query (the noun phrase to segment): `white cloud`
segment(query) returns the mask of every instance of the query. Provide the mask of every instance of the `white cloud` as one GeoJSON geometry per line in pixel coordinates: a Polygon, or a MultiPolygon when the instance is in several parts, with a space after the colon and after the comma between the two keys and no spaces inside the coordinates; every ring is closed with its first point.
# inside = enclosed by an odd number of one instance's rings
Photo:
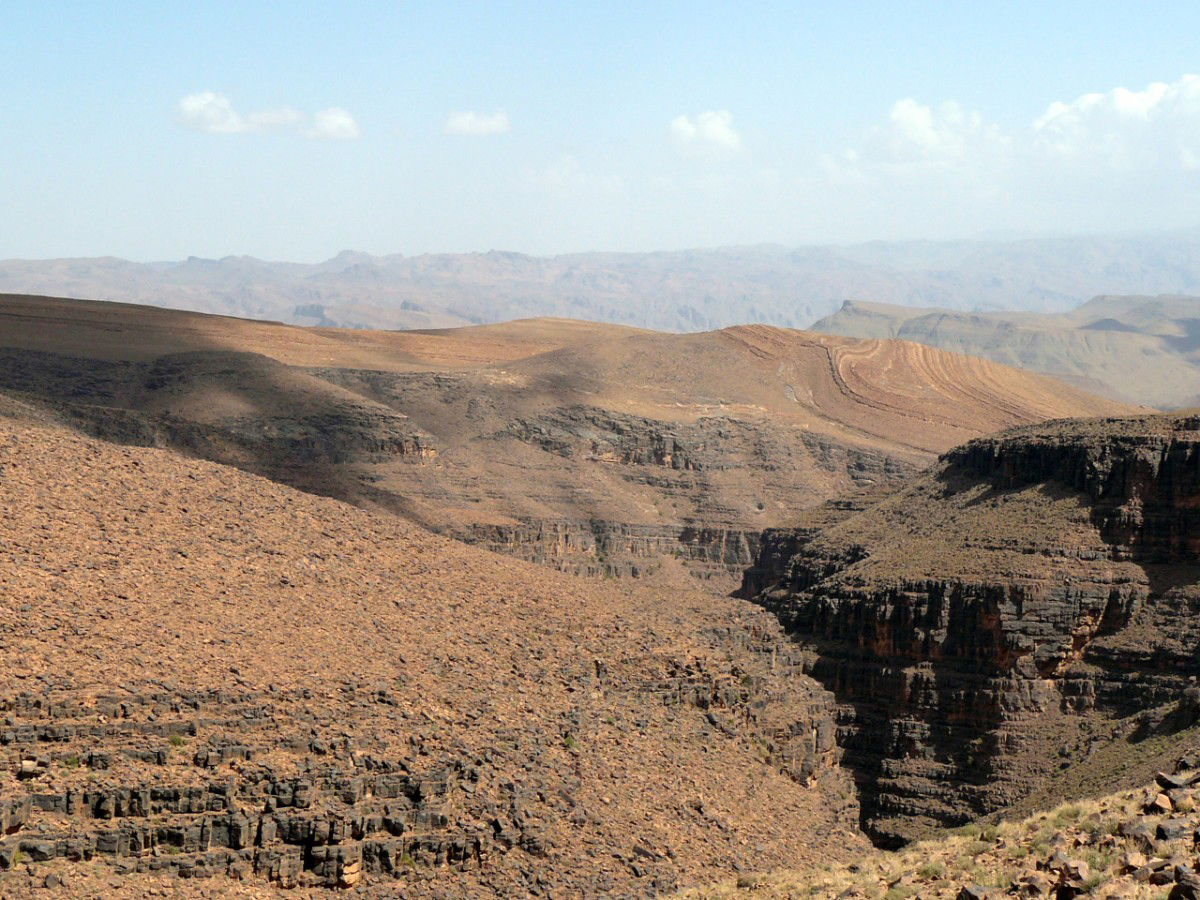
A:
{"type": "Polygon", "coordinates": [[[348,140],[358,138],[360,134],[359,126],[353,116],[343,108],[333,107],[314,114],[312,126],[308,133],[310,137],[318,139],[335,140],[348,140]]]}
{"type": "Polygon", "coordinates": [[[1067,175],[1165,168],[1176,171],[1195,169],[1200,158],[1200,76],[1186,75],[1174,83],[1156,82],[1139,91],[1119,87],[1104,93],[1087,93],[1070,102],[1055,101],[1027,127],[1007,133],[951,100],[933,108],[908,97],[895,103],[886,123],[869,130],[861,147],[848,149],[842,159],[853,165],[887,164],[897,166],[936,163],[988,168],[1002,158],[1008,163],[1027,168],[1057,168],[1067,175]]]}
{"type": "Polygon", "coordinates": [[[332,108],[318,112],[311,118],[289,107],[272,108],[240,114],[226,96],[210,91],[203,91],[184,96],[178,104],[179,119],[184,125],[206,133],[219,134],[239,134],[294,130],[316,139],[351,139],[359,136],[359,129],[352,115],[344,109],[332,108]]]}
{"type": "Polygon", "coordinates": [[[1186,75],[1172,83],[1155,82],[1139,92],[1120,87],[1105,93],[1088,93],[1070,102],[1054,102],[1032,125],[1036,147],[1049,156],[1121,170],[1137,169],[1156,165],[1194,170],[1200,160],[1200,75],[1186,75]]]}
{"type": "Polygon", "coordinates": [[[733,127],[732,114],[726,110],[708,110],[700,113],[693,118],[682,114],[670,122],[670,131],[681,145],[728,151],[735,151],[741,148],[741,137],[733,127]]]}
{"type": "Polygon", "coordinates": [[[444,125],[444,132],[448,134],[474,136],[485,136],[506,133],[511,130],[510,122],[505,111],[499,110],[489,115],[471,111],[454,112],[449,115],[444,125]]]}
{"type": "Polygon", "coordinates": [[[982,152],[989,152],[1007,143],[1007,139],[996,126],[985,123],[979,113],[965,110],[953,101],[944,102],[935,108],[923,105],[910,97],[893,104],[886,124],[875,129],[868,135],[864,156],[885,162],[910,162],[955,163],[982,152]]]}
{"type": "Polygon", "coordinates": [[[240,133],[252,130],[252,125],[242,116],[236,112],[227,97],[208,91],[191,94],[181,99],[178,106],[181,119],[186,125],[211,133],[240,133]]]}
{"type": "Polygon", "coordinates": [[[858,144],[822,160],[823,164],[807,181],[806,190],[816,208],[837,208],[839,216],[860,218],[862,230],[927,235],[965,233],[982,228],[1044,229],[1069,231],[1194,225],[1195,209],[1200,208],[1200,76],[1186,75],[1173,82],[1157,82],[1139,90],[1120,87],[1049,104],[1042,115],[1007,129],[952,101],[927,106],[909,97],[895,103],[884,120],[866,131],[858,144]]]}

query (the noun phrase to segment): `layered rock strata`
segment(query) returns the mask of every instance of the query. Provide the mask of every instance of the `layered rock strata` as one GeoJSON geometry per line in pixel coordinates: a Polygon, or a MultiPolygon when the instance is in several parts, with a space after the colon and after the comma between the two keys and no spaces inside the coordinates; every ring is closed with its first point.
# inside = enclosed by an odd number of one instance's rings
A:
{"type": "Polygon", "coordinates": [[[455,536],[488,549],[581,575],[613,577],[641,577],[659,570],[665,559],[680,559],[691,574],[701,579],[727,581],[731,573],[740,571],[755,562],[760,540],[760,532],[728,528],[684,525],[670,526],[642,525],[596,520],[527,520],[514,525],[476,525],[457,530],[455,536]]]}
{"type": "Polygon", "coordinates": [[[0,893],[15,897],[56,879],[77,896],[143,896],[162,889],[162,878],[228,875],[266,885],[353,886],[409,896],[648,895],[711,879],[765,858],[776,864],[858,847],[856,797],[834,741],[834,698],[805,674],[806,660],[767,611],[703,590],[683,575],[665,585],[577,578],[431,535],[395,516],[374,514],[224,467],[151,450],[87,440],[67,430],[0,418],[0,843],[0,893]]]}
{"type": "Polygon", "coordinates": [[[462,373],[398,373],[340,369],[297,370],[260,354],[208,351],[173,354],[138,363],[87,360],[34,351],[0,350],[0,388],[47,407],[59,420],[88,435],[126,444],[167,448],[245,469],[304,490],[402,514],[438,532],[576,574],[643,577],[675,558],[699,578],[730,582],[753,561],[761,522],[771,520],[785,497],[816,503],[836,485],[896,484],[914,470],[910,461],[792,427],[717,415],[680,423],[575,404],[527,411],[507,396],[512,387],[462,373]]]}
{"type": "MultiPolygon", "coordinates": [[[[117,874],[255,880],[286,888],[300,886],[342,888],[401,879],[409,892],[441,894],[450,875],[464,873],[481,889],[539,891],[552,884],[590,890],[611,890],[631,877],[651,893],[677,888],[680,874],[670,858],[655,851],[633,852],[621,877],[603,871],[552,872],[573,832],[598,826],[605,813],[589,807],[595,789],[582,778],[595,729],[617,724],[585,700],[563,715],[553,736],[517,726],[501,730],[483,747],[459,741],[457,753],[415,731],[388,750],[369,738],[370,730],[409,716],[402,693],[383,685],[344,684],[337,712],[307,691],[229,689],[198,694],[163,684],[147,693],[85,694],[60,681],[50,694],[23,693],[0,699],[0,887],[7,871],[52,864],[52,872],[97,859],[117,874]],[[380,711],[374,727],[366,717],[372,708],[380,711]]],[[[857,822],[857,804],[834,741],[833,700],[805,675],[800,652],[781,639],[773,622],[751,619],[712,632],[711,643],[721,654],[667,654],[654,658],[645,677],[630,683],[619,673],[623,663],[596,660],[578,683],[592,698],[614,694],[645,705],[650,715],[632,721],[641,730],[662,710],[670,721],[699,714],[705,740],[743,744],[757,760],[825,799],[835,824],[850,832],[857,822]]],[[[703,799],[680,797],[701,827],[728,828],[703,799]]]]}
{"type": "Polygon", "coordinates": [[[938,466],[906,489],[814,532],[801,529],[765,534],[757,565],[743,585],[814,655],[810,672],[840,699],[839,737],[861,788],[865,826],[881,844],[898,844],[935,825],[957,824],[1012,803],[1036,787],[1050,772],[1114,740],[1136,739],[1151,721],[1182,727],[1195,718],[1182,711],[1173,719],[1163,713],[1200,674],[1200,417],[1164,417],[1056,423],[973,441],[943,456],[938,466]]]}

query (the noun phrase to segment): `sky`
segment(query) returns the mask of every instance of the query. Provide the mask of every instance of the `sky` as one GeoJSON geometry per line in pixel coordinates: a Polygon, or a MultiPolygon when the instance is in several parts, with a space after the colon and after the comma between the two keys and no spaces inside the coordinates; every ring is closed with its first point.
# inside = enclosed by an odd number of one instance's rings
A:
{"type": "Polygon", "coordinates": [[[316,262],[347,248],[381,254],[505,250],[542,254],[597,250],[645,251],[761,243],[788,245],[1162,230],[1200,225],[1200,4],[1193,2],[701,2],[256,2],[1,2],[0,9],[0,259],[114,255],[136,260],[243,255],[316,262]]]}

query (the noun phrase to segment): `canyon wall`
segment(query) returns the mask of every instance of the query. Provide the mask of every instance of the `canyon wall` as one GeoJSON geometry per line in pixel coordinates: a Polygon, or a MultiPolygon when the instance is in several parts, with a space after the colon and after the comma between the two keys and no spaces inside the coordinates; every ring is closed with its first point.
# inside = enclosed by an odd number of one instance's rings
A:
{"type": "Polygon", "coordinates": [[[760,530],[793,502],[815,503],[835,492],[878,484],[895,485],[914,471],[909,458],[741,412],[719,412],[676,421],[539,396],[532,400],[496,374],[293,368],[256,353],[201,351],[163,355],[148,362],[101,361],[12,349],[0,351],[0,388],[44,407],[60,421],[93,437],[126,444],[166,448],[248,470],[300,489],[399,514],[437,532],[577,574],[640,577],[674,559],[699,578],[731,584],[756,556],[760,530]]]}
{"type": "Polygon", "coordinates": [[[815,531],[779,530],[765,534],[757,563],[742,584],[814,655],[810,672],[840,699],[839,737],[860,786],[865,827],[880,844],[897,845],[934,825],[955,824],[1009,805],[1056,771],[1110,741],[1130,739],[1167,721],[1177,728],[1193,718],[1165,715],[1200,674],[1200,564],[1200,419],[1184,416],[1067,423],[1018,430],[971,442],[946,454],[936,468],[900,493],[815,531]]]}
{"type": "Polygon", "coordinates": [[[758,553],[760,532],[718,527],[697,527],[682,525],[644,525],[597,520],[560,520],[528,520],[514,525],[476,524],[454,533],[455,537],[488,549],[581,575],[611,577],[641,577],[660,568],[665,558],[680,559],[691,574],[703,580],[718,579],[724,581],[752,564],[758,553]]]}

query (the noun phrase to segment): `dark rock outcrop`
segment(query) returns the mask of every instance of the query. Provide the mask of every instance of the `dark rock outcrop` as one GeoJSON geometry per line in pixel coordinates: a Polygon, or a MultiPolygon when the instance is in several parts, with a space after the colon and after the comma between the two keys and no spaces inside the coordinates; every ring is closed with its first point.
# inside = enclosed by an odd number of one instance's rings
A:
{"type": "Polygon", "coordinates": [[[1057,423],[973,441],[951,452],[910,488],[817,531],[778,531],[765,535],[757,563],[743,583],[814,655],[810,672],[841,701],[840,740],[860,785],[865,826],[881,844],[894,845],[938,824],[957,824],[1020,799],[1059,766],[1109,741],[1194,723],[1182,695],[1200,671],[1200,417],[1165,417],[1057,423]]]}
{"type": "MultiPolygon", "coordinates": [[[[588,823],[577,768],[554,764],[546,735],[515,723],[488,747],[435,756],[425,738],[415,734],[391,756],[379,755],[373,739],[354,736],[307,689],[259,692],[239,688],[198,693],[161,686],[143,693],[75,696],[64,679],[55,702],[36,692],[0,697],[0,786],[10,773],[19,780],[0,792],[0,875],[18,863],[104,861],[119,874],[255,877],[283,888],[301,886],[350,888],[359,883],[433,878],[433,873],[470,872],[485,883],[506,855],[536,860],[558,841],[566,828],[588,823]]],[[[774,621],[760,612],[710,632],[717,654],[652,654],[654,678],[630,684],[597,659],[578,683],[591,697],[623,692],[678,716],[704,715],[710,739],[753,746],[759,759],[794,781],[821,792],[837,823],[850,830],[858,817],[857,803],[834,739],[833,698],[804,674],[804,652],[785,641],[774,621]]],[[[341,693],[352,708],[408,717],[390,686],[346,683],[341,693]]],[[[583,699],[563,722],[564,743],[571,752],[599,725],[583,699]]],[[[659,891],[674,886],[674,876],[652,856],[641,865],[659,891]]],[[[695,815],[709,816],[701,802],[695,815]]]]}

